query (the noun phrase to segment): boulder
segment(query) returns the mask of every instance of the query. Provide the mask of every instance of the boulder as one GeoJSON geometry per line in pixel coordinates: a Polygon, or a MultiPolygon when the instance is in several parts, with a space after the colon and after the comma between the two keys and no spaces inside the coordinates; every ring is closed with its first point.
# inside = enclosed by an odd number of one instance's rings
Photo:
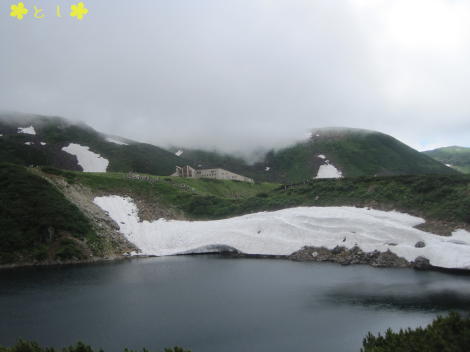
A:
{"type": "Polygon", "coordinates": [[[419,241],[415,244],[415,248],[424,248],[426,245],[424,241],[419,241]]]}
{"type": "Polygon", "coordinates": [[[429,259],[426,258],[422,256],[418,256],[412,264],[415,269],[420,270],[427,270],[431,268],[430,262],[429,259]]]}

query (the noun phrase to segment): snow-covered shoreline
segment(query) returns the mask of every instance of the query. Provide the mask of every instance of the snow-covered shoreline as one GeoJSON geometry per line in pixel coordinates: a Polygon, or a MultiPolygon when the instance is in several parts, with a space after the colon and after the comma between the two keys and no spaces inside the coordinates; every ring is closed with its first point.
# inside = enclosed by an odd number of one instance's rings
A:
{"type": "Polygon", "coordinates": [[[221,248],[232,248],[248,255],[276,255],[287,256],[306,246],[332,249],[338,246],[349,248],[358,247],[365,252],[391,252],[411,262],[418,257],[426,257],[433,266],[451,269],[470,269],[470,233],[463,230],[455,231],[451,237],[439,236],[413,228],[425,221],[423,219],[394,211],[389,212],[370,209],[349,207],[299,207],[270,212],[261,212],[222,220],[202,221],[181,221],[160,219],[152,222],[139,221],[137,208],[131,199],[118,196],[95,197],[94,202],[105,211],[119,225],[121,233],[141,250],[141,254],[160,256],[196,253],[211,251],[216,252],[221,248]],[[425,243],[424,247],[418,249],[415,245],[420,241],[425,243]]]}

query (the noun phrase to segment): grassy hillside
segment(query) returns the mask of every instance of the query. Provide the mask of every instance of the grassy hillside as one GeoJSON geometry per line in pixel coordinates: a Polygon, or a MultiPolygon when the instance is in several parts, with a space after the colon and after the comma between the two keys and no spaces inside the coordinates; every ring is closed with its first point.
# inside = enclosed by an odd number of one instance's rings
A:
{"type": "Polygon", "coordinates": [[[449,224],[449,230],[455,223],[466,227],[470,222],[470,176],[462,175],[423,175],[368,177],[312,180],[308,182],[286,187],[278,184],[250,184],[241,182],[197,179],[196,180],[173,177],[158,178],[156,182],[129,180],[125,174],[90,174],[75,172],[60,172],[72,183],[79,183],[89,187],[99,193],[127,195],[147,200],[151,204],[159,204],[183,212],[188,218],[199,219],[218,219],[260,211],[280,209],[297,206],[367,206],[384,210],[396,209],[427,218],[431,220],[438,220],[449,224]]]}
{"type": "Polygon", "coordinates": [[[278,184],[260,183],[253,184],[244,182],[223,180],[199,179],[188,179],[176,177],[159,177],[147,175],[147,180],[130,179],[128,174],[116,173],[85,173],[45,169],[46,172],[65,177],[71,183],[78,183],[90,188],[99,194],[114,194],[134,197],[151,205],[156,205],[177,212],[182,212],[189,218],[216,218],[225,211],[223,207],[219,209],[211,209],[212,214],[208,214],[204,209],[202,214],[198,209],[198,201],[211,202],[215,205],[236,203],[244,199],[249,199],[261,193],[269,192],[280,186],[278,184]]]}
{"type": "Polygon", "coordinates": [[[325,155],[327,159],[347,177],[382,175],[440,174],[454,174],[454,171],[409,147],[390,136],[376,132],[353,129],[321,129],[313,131],[311,140],[269,154],[264,163],[270,167],[276,179],[287,182],[296,182],[311,178],[315,175],[321,162],[317,155],[325,155]]]}
{"type": "Polygon", "coordinates": [[[195,150],[185,150],[184,157],[190,160],[195,164],[210,165],[222,165],[227,168],[260,181],[290,183],[299,182],[311,179],[316,176],[319,168],[326,162],[317,156],[323,155],[338,169],[342,172],[343,176],[350,177],[381,175],[444,174],[458,174],[455,170],[450,169],[441,163],[411,148],[390,136],[377,132],[362,130],[341,128],[343,129],[320,129],[313,131],[310,139],[276,151],[272,150],[266,154],[262,160],[252,165],[248,164],[242,160],[215,152],[195,150]]]}
{"type": "Polygon", "coordinates": [[[90,150],[109,160],[108,171],[126,172],[131,171],[161,175],[168,175],[174,172],[176,165],[188,163],[172,153],[153,145],[126,140],[127,145],[120,145],[107,141],[105,135],[96,131],[85,124],[73,123],[61,118],[23,115],[0,116],[0,141],[0,162],[7,162],[25,165],[32,165],[51,166],[64,169],[81,171],[81,169],[77,164],[75,157],[62,151],[61,148],[71,143],[75,143],[90,147],[90,150]],[[37,135],[17,134],[17,127],[25,127],[32,125],[35,129],[37,135]],[[25,145],[25,142],[31,142],[33,145],[25,145]],[[47,145],[40,145],[41,141],[47,145]]]}
{"type": "Polygon", "coordinates": [[[16,262],[22,262],[58,260],[83,259],[90,254],[100,255],[101,244],[90,223],[77,207],[65,199],[63,195],[42,178],[28,172],[24,167],[6,164],[0,164],[0,225],[0,264],[16,262]]]}
{"type": "MultiPolygon", "coordinates": [[[[291,187],[286,190],[282,187],[269,192],[262,192],[254,197],[238,200],[230,200],[211,197],[195,197],[185,204],[183,209],[193,215],[208,218],[226,217],[266,210],[275,210],[297,206],[367,206],[387,210],[396,209],[433,220],[466,225],[470,224],[470,177],[457,175],[453,176],[430,176],[361,177],[354,178],[314,180],[307,183],[291,187]]],[[[445,232],[453,226],[448,228],[438,230],[445,232]]]]}
{"type": "Polygon", "coordinates": [[[425,154],[435,159],[436,160],[449,165],[453,168],[463,173],[470,173],[470,148],[455,146],[445,147],[423,152],[425,154]]]}

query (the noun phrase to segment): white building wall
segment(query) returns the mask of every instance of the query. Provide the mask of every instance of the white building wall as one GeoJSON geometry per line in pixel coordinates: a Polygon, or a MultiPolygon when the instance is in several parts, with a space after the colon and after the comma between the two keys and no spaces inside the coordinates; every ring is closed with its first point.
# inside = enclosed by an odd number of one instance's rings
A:
{"type": "MultiPolygon", "coordinates": [[[[233,180],[253,183],[254,181],[250,178],[236,174],[232,172],[219,168],[214,169],[206,169],[196,170],[192,169],[191,171],[193,171],[191,176],[182,175],[181,171],[178,176],[198,178],[207,178],[225,180],[233,180]]],[[[177,172],[173,175],[178,174],[177,172]]]]}

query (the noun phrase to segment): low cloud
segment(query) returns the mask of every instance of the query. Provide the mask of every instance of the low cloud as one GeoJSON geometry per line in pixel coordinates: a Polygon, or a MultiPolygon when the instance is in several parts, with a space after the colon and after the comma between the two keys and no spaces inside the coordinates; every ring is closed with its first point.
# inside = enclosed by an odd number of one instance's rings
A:
{"type": "MultiPolygon", "coordinates": [[[[89,12],[81,22],[64,15],[61,20],[53,16],[57,0],[42,1],[46,16],[43,20],[34,19],[30,13],[22,22],[9,17],[6,10],[0,12],[0,42],[3,48],[0,58],[0,108],[33,113],[58,115],[85,122],[102,131],[160,145],[183,145],[246,152],[261,148],[277,147],[302,138],[311,127],[346,126],[379,130],[392,135],[421,150],[429,146],[458,144],[468,145],[470,131],[468,95],[470,78],[470,3],[456,0],[349,0],[248,0],[226,1],[154,0],[99,2],[86,1],[89,12]]],[[[25,1],[26,7],[35,5],[35,1],[25,1]]],[[[2,1],[1,6],[7,10],[10,4],[2,1]]],[[[65,7],[74,2],[62,1],[65,7]]]]}

